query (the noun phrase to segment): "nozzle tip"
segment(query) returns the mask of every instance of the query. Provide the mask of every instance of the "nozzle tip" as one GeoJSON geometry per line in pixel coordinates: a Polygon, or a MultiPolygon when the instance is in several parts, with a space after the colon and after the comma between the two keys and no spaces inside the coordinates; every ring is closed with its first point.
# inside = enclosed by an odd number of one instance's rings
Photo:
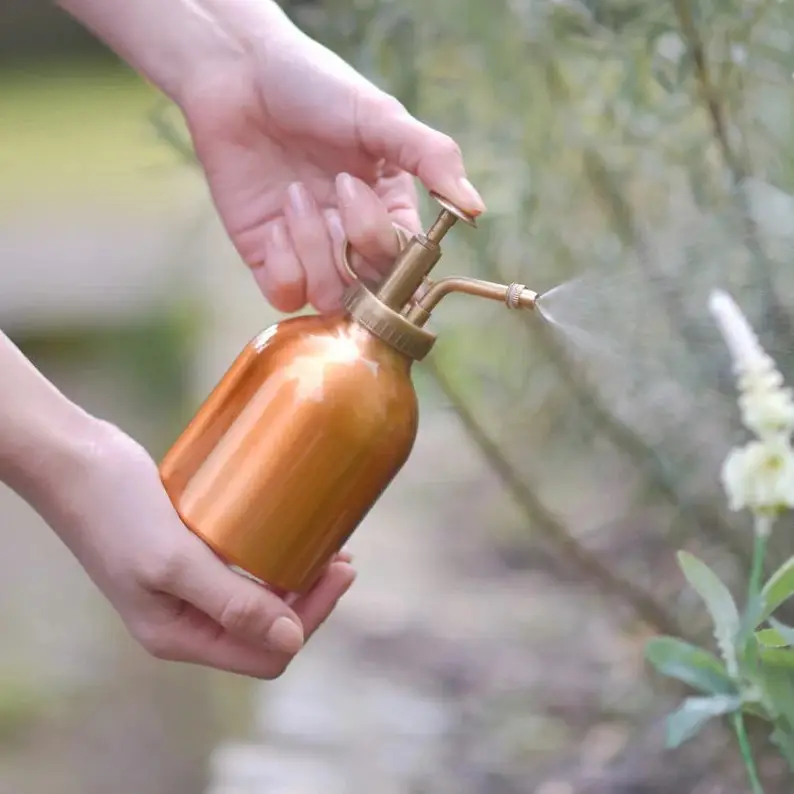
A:
{"type": "Polygon", "coordinates": [[[534,309],[538,299],[538,293],[532,290],[525,288],[519,296],[519,304],[521,308],[534,309]]]}

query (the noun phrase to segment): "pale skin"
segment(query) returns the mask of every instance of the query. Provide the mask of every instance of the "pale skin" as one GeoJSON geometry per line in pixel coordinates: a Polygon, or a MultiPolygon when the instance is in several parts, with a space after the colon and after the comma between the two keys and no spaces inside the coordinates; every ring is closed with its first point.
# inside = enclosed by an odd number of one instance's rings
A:
{"type": "MultiPolygon", "coordinates": [[[[481,199],[466,178],[460,150],[450,138],[426,126],[328,50],[298,31],[271,0],[63,0],[58,4],[82,22],[173,101],[184,114],[215,205],[229,236],[268,302],[283,311],[295,311],[308,304],[322,312],[337,309],[347,278],[339,256],[345,235],[358,253],[354,265],[363,273],[384,268],[398,250],[392,222],[413,231],[420,228],[413,176],[475,215],[485,210],[481,199]]],[[[353,583],[355,572],[348,554],[338,555],[312,592],[298,599],[282,598],[228,569],[180,520],[161,485],[156,464],[142,446],[119,429],[79,408],[39,374],[7,337],[0,333],[0,478],[28,502],[63,540],[142,646],[158,658],[189,662],[265,679],[277,678],[353,583]]]]}

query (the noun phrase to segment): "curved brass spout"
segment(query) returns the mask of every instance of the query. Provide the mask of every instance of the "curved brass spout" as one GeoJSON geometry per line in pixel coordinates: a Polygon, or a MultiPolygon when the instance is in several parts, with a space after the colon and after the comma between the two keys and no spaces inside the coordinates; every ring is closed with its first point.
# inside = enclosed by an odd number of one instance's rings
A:
{"type": "Polygon", "coordinates": [[[466,277],[450,277],[432,283],[420,300],[415,303],[406,314],[406,319],[420,327],[426,323],[432,311],[443,298],[451,293],[456,292],[494,300],[504,301],[508,308],[534,308],[538,297],[537,293],[518,283],[507,285],[466,277]]]}
{"type": "Polygon", "coordinates": [[[534,308],[538,297],[537,293],[518,283],[506,285],[465,277],[444,278],[435,283],[428,277],[442,255],[440,242],[458,220],[475,227],[475,218],[442,196],[431,192],[432,197],[441,205],[441,212],[426,233],[422,232],[413,235],[401,249],[388,275],[374,293],[358,279],[349,265],[349,242],[343,250],[343,260],[350,275],[356,277],[344,297],[344,306],[351,319],[368,330],[373,335],[413,361],[421,361],[435,344],[436,336],[424,328],[433,309],[448,293],[457,292],[504,302],[509,309],[534,308]]]}

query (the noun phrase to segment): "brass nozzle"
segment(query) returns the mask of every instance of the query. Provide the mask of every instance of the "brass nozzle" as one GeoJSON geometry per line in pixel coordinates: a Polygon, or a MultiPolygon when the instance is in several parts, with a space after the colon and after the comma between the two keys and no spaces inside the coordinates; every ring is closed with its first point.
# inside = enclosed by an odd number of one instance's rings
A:
{"type": "Polygon", "coordinates": [[[432,311],[443,298],[453,292],[467,294],[492,300],[502,300],[509,309],[534,309],[539,295],[518,282],[507,285],[464,277],[452,277],[435,282],[418,302],[407,312],[406,319],[421,327],[426,323],[432,311]]]}
{"type": "Polygon", "coordinates": [[[384,342],[413,360],[421,360],[431,349],[435,341],[435,335],[424,328],[433,309],[448,294],[456,292],[504,302],[509,309],[534,309],[539,295],[523,285],[515,283],[506,285],[471,278],[455,277],[432,282],[427,276],[441,257],[440,241],[459,220],[476,227],[475,218],[437,194],[431,193],[432,197],[441,204],[442,210],[426,233],[415,234],[399,254],[390,273],[375,295],[360,282],[355,283],[345,295],[344,304],[351,317],[384,342]]]}
{"type": "Polygon", "coordinates": [[[399,312],[411,299],[441,257],[440,241],[459,219],[476,228],[475,219],[440,195],[432,192],[430,195],[441,205],[442,210],[426,234],[416,234],[400,253],[390,274],[383,283],[377,293],[377,298],[387,306],[399,312]]]}

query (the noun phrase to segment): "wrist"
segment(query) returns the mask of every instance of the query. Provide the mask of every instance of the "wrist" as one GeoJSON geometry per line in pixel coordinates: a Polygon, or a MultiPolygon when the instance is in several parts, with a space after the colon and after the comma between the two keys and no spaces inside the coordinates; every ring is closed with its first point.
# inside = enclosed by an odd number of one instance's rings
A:
{"type": "Polygon", "coordinates": [[[228,64],[243,63],[268,40],[290,29],[297,30],[274,0],[56,0],[57,4],[80,21],[130,65],[181,107],[204,85],[225,74],[228,64]]]}
{"type": "Polygon", "coordinates": [[[103,429],[106,425],[77,406],[36,370],[9,338],[0,331],[0,370],[3,374],[3,388],[0,392],[0,479],[40,513],[50,504],[66,499],[71,488],[85,472],[96,453],[100,439],[106,434],[103,429]]]}
{"type": "Polygon", "coordinates": [[[47,383],[49,394],[33,395],[19,407],[4,416],[0,432],[0,479],[43,516],[48,517],[65,505],[73,498],[75,486],[84,479],[93,466],[106,434],[105,423],[80,409],[47,383]]]}

